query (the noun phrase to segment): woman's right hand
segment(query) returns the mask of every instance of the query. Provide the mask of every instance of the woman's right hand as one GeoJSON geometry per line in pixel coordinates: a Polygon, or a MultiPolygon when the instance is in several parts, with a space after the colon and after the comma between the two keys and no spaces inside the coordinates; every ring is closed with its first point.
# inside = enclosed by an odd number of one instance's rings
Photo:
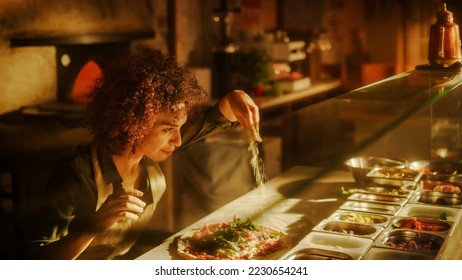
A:
{"type": "Polygon", "coordinates": [[[139,214],[143,212],[146,205],[141,199],[143,192],[136,190],[130,191],[123,191],[110,195],[92,217],[90,217],[82,231],[75,231],[54,242],[49,243],[45,246],[41,246],[41,258],[46,259],[76,259],[89,245],[96,236],[105,233],[109,228],[120,220],[125,218],[132,219],[138,219],[139,214]]]}
{"type": "Polygon", "coordinates": [[[89,226],[88,230],[97,235],[105,233],[109,228],[120,220],[126,218],[136,220],[143,211],[146,203],[140,199],[144,194],[138,190],[131,190],[129,191],[123,190],[119,192],[111,194],[96,212],[89,222],[89,226]]]}
{"type": "Polygon", "coordinates": [[[241,124],[241,126],[249,132],[253,140],[261,142],[261,138],[259,132],[259,125],[260,119],[259,108],[250,96],[241,90],[234,90],[226,95],[219,101],[219,105],[220,111],[224,116],[227,119],[232,122],[237,121],[241,124]]]}

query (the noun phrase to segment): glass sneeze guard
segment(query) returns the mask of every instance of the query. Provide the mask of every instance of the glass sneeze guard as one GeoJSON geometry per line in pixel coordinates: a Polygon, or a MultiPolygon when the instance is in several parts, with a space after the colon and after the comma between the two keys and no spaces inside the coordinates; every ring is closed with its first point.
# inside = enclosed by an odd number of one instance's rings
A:
{"type": "MultiPolygon", "coordinates": [[[[378,82],[301,109],[270,120],[263,120],[262,127],[264,134],[268,131],[276,131],[283,140],[283,170],[298,165],[320,167],[319,176],[330,170],[341,167],[344,161],[350,157],[363,153],[376,153],[373,155],[413,159],[421,157],[431,157],[430,147],[425,144],[418,153],[411,154],[413,145],[419,141],[418,134],[422,133],[427,138],[431,136],[432,119],[436,111],[441,111],[446,115],[457,115],[459,111],[455,108],[446,108],[448,103],[453,107],[462,102],[462,90],[457,89],[462,82],[462,74],[457,71],[442,71],[410,70],[378,82]],[[392,132],[408,125],[418,131],[415,137],[403,135],[401,140],[390,140],[392,132]],[[380,147],[367,151],[370,147],[375,145],[380,147]],[[400,146],[398,150],[391,145],[400,146]],[[411,149],[404,152],[406,146],[411,149]]],[[[394,134],[394,139],[402,136],[394,134]]]]}

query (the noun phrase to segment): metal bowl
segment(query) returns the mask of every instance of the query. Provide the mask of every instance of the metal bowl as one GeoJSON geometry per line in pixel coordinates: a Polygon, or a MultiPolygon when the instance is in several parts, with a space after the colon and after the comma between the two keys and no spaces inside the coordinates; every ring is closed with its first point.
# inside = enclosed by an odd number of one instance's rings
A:
{"type": "Polygon", "coordinates": [[[366,238],[363,236],[353,236],[334,233],[331,232],[319,231],[314,230],[302,239],[297,246],[290,251],[287,255],[298,250],[306,248],[314,248],[337,252],[341,252],[347,254],[354,259],[360,259],[367,251],[372,245],[374,241],[370,238],[366,238]]]}
{"type": "Polygon", "coordinates": [[[428,219],[412,217],[404,217],[400,218],[397,218],[393,221],[392,226],[393,228],[402,229],[420,230],[424,231],[435,232],[445,232],[449,230],[451,226],[448,222],[437,220],[428,219]]]}
{"type": "Polygon", "coordinates": [[[403,197],[394,196],[388,195],[375,194],[361,193],[356,193],[348,197],[349,200],[366,201],[370,202],[387,203],[391,204],[404,205],[407,201],[407,199],[403,197]]]}
{"type": "Polygon", "coordinates": [[[456,181],[462,182],[462,162],[440,159],[433,159],[431,160],[424,160],[411,162],[409,165],[409,168],[423,173],[422,180],[427,181],[456,181]]]}
{"type": "Polygon", "coordinates": [[[427,171],[426,174],[435,175],[451,175],[462,174],[462,163],[457,161],[446,160],[440,159],[434,159],[430,160],[415,161],[410,163],[409,168],[419,171],[427,171]]]}
{"type": "Polygon", "coordinates": [[[462,205],[462,195],[461,195],[457,193],[448,193],[433,191],[423,191],[418,194],[418,202],[422,203],[440,205],[454,206],[458,206],[462,205]]]}
{"type": "Polygon", "coordinates": [[[355,201],[348,201],[341,205],[340,208],[342,210],[358,211],[362,212],[377,213],[382,214],[393,215],[397,213],[401,208],[402,207],[398,205],[384,204],[374,203],[355,201]]]}
{"type": "Polygon", "coordinates": [[[397,159],[382,157],[372,157],[360,156],[358,157],[354,157],[347,160],[344,163],[350,170],[356,182],[361,185],[365,186],[369,185],[370,181],[366,175],[369,172],[374,168],[379,167],[391,167],[404,168],[406,165],[406,161],[401,159],[397,159]]]}
{"type": "Polygon", "coordinates": [[[430,189],[436,192],[462,194],[461,188],[462,190],[462,184],[458,183],[450,182],[433,182],[430,189]]]}
{"type": "Polygon", "coordinates": [[[406,251],[395,249],[388,248],[372,247],[362,259],[365,260],[434,260],[435,256],[431,254],[427,254],[419,252],[406,251]]]}
{"type": "Polygon", "coordinates": [[[431,252],[435,253],[439,251],[445,239],[439,235],[410,230],[393,230],[384,234],[381,241],[382,244],[388,247],[404,250],[418,251],[423,252],[431,252]]]}
{"type": "Polygon", "coordinates": [[[436,220],[440,220],[452,222],[456,221],[461,213],[462,209],[458,208],[454,208],[443,206],[430,205],[418,204],[412,204],[412,203],[404,206],[402,210],[396,216],[401,216],[423,218],[436,220]]]}
{"type": "Polygon", "coordinates": [[[400,187],[405,185],[416,184],[420,179],[422,175],[419,171],[407,168],[393,167],[376,167],[371,170],[366,176],[374,183],[384,185],[391,185],[400,187]]]}
{"type": "Polygon", "coordinates": [[[319,228],[324,231],[329,232],[358,236],[367,237],[373,239],[381,232],[381,228],[366,224],[354,223],[338,221],[328,221],[325,223],[320,225],[320,227],[315,227],[314,230],[316,230],[319,228]]]}
{"type": "Polygon", "coordinates": [[[352,260],[353,258],[349,255],[341,252],[337,252],[328,250],[312,248],[306,248],[294,252],[285,258],[287,260],[352,260]]]}
{"type": "Polygon", "coordinates": [[[410,196],[415,188],[415,185],[411,185],[399,187],[394,186],[390,185],[371,185],[371,186],[363,188],[364,189],[359,189],[358,192],[386,195],[405,197],[410,197],[410,196]]]}
{"type": "Polygon", "coordinates": [[[349,211],[336,211],[331,217],[335,220],[349,222],[366,224],[381,225],[385,225],[388,223],[391,216],[386,216],[377,214],[369,213],[365,213],[349,211]]]}
{"type": "Polygon", "coordinates": [[[343,252],[347,253],[353,257],[362,255],[364,251],[368,249],[372,243],[372,240],[368,238],[350,236],[346,239],[344,235],[332,233],[333,232],[318,231],[314,230],[307,235],[300,243],[303,247],[304,246],[311,248],[317,248],[335,251],[341,250],[343,252]]]}

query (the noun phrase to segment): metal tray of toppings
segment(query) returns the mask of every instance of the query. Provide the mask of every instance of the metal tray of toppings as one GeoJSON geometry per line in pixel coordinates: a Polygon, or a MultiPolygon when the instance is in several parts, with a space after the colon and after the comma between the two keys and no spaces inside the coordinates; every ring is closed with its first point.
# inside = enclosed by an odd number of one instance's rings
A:
{"type": "Polygon", "coordinates": [[[364,260],[431,260],[435,259],[435,255],[426,253],[410,251],[406,251],[397,249],[378,247],[373,246],[361,259],[364,260]]]}
{"type": "Polygon", "coordinates": [[[356,236],[366,238],[375,239],[382,231],[384,227],[378,226],[365,224],[348,222],[331,220],[326,219],[321,222],[313,228],[313,231],[319,231],[332,233],[337,234],[356,236]]]}
{"type": "Polygon", "coordinates": [[[352,236],[346,237],[342,235],[325,232],[319,232],[313,231],[306,236],[291,250],[285,256],[289,256],[294,252],[308,248],[315,249],[320,249],[333,252],[340,252],[346,254],[350,256],[354,259],[360,259],[369,249],[373,244],[373,240],[367,238],[352,236]]]}
{"type": "Polygon", "coordinates": [[[369,213],[362,212],[348,211],[337,210],[327,219],[331,220],[335,220],[349,222],[361,223],[365,224],[369,224],[386,227],[390,222],[393,216],[381,214],[369,213]]]}
{"type": "Polygon", "coordinates": [[[375,245],[381,247],[387,247],[396,249],[413,251],[422,252],[428,253],[436,255],[444,242],[444,238],[441,236],[436,234],[410,230],[392,229],[394,230],[388,230],[383,233],[380,238],[377,239],[375,245]]]}
{"type": "Polygon", "coordinates": [[[421,180],[436,181],[458,181],[462,182],[462,162],[455,161],[442,159],[433,159],[429,160],[421,160],[412,162],[409,164],[409,168],[423,173],[421,180]]]}
{"type": "Polygon", "coordinates": [[[447,192],[431,191],[417,191],[410,199],[410,203],[416,203],[434,205],[444,206],[449,207],[455,207],[460,208],[462,205],[462,194],[456,193],[447,192]]]}
{"type": "Polygon", "coordinates": [[[284,260],[354,260],[350,255],[340,252],[314,248],[305,248],[303,249],[297,250],[284,257],[284,260]]]}
{"type": "Polygon", "coordinates": [[[357,189],[357,192],[364,193],[378,194],[383,195],[387,195],[405,197],[409,198],[412,194],[413,192],[416,188],[415,184],[401,186],[385,185],[373,184],[371,185],[363,188],[357,189]]]}
{"type": "Polygon", "coordinates": [[[446,207],[429,205],[411,204],[407,204],[398,212],[397,216],[416,217],[420,218],[424,218],[436,220],[440,220],[454,222],[457,220],[460,220],[461,210],[457,208],[446,207]]]}
{"type": "Polygon", "coordinates": [[[348,199],[349,200],[363,201],[381,203],[394,204],[402,206],[406,203],[408,199],[404,197],[393,196],[387,195],[378,194],[360,193],[356,193],[349,196],[348,199]]]}
{"type": "Polygon", "coordinates": [[[461,194],[462,192],[462,183],[458,183],[445,181],[420,181],[420,189],[425,190],[436,191],[440,192],[455,193],[461,194]]]}
{"type": "Polygon", "coordinates": [[[452,227],[453,223],[447,221],[428,219],[424,218],[410,217],[395,217],[391,223],[389,228],[396,229],[402,229],[422,231],[435,233],[443,236],[447,235],[452,227]]]}
{"type": "Polygon", "coordinates": [[[401,206],[397,205],[385,204],[375,203],[356,201],[348,201],[341,205],[339,209],[344,210],[358,211],[363,212],[376,213],[390,215],[395,215],[401,208],[401,206]]]}
{"type": "Polygon", "coordinates": [[[367,172],[367,177],[370,178],[371,182],[377,184],[397,186],[412,185],[416,185],[422,175],[422,173],[418,171],[407,168],[380,167],[382,168],[376,168],[372,169],[368,174],[367,172]]]}

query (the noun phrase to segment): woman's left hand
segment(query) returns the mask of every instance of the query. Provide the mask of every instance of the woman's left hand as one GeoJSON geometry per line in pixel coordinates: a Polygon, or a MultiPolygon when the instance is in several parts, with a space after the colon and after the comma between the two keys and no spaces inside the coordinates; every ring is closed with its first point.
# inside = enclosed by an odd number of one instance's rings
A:
{"type": "Polygon", "coordinates": [[[234,90],[226,95],[220,100],[219,107],[221,112],[229,121],[233,122],[238,121],[242,127],[251,133],[252,137],[257,141],[261,141],[261,138],[259,134],[259,128],[260,116],[258,107],[250,96],[241,90],[234,90]]]}

